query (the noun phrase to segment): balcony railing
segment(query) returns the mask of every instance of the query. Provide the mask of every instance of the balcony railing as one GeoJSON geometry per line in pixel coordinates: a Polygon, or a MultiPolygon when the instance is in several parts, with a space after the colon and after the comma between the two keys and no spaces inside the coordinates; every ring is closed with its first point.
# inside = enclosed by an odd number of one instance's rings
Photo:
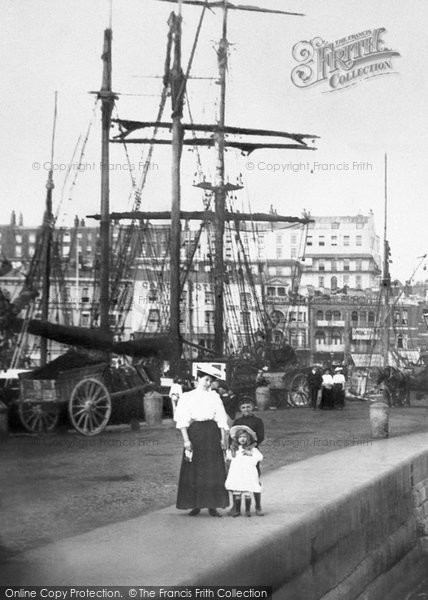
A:
{"type": "Polygon", "coordinates": [[[343,320],[317,320],[316,322],[316,326],[321,327],[345,327],[345,321],[343,320]]]}

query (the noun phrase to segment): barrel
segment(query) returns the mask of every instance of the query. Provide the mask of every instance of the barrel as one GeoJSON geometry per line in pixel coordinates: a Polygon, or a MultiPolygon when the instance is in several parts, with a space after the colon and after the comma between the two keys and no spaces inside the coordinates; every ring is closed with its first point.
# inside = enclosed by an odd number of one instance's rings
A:
{"type": "Polygon", "coordinates": [[[388,404],[381,395],[370,402],[369,410],[370,418],[371,434],[372,438],[387,438],[389,434],[389,415],[390,409],[388,404]]]}
{"type": "Polygon", "coordinates": [[[265,386],[258,386],[255,391],[256,397],[256,403],[259,410],[263,411],[267,410],[270,406],[270,391],[269,387],[265,386]]]}
{"type": "Polygon", "coordinates": [[[153,426],[162,424],[163,401],[163,397],[159,392],[153,391],[148,391],[144,396],[143,402],[144,406],[145,421],[148,426],[153,426]]]}

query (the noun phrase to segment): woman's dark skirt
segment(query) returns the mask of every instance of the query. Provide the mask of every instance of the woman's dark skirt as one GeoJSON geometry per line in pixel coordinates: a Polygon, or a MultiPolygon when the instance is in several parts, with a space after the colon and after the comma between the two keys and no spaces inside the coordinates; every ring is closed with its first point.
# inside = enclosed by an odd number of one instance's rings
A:
{"type": "Polygon", "coordinates": [[[321,398],[320,409],[324,409],[327,410],[332,409],[334,408],[333,401],[333,390],[328,388],[323,387],[322,390],[322,394],[321,398]]]}
{"type": "Polygon", "coordinates": [[[188,435],[193,447],[193,453],[192,462],[186,461],[183,455],[179,479],[176,508],[181,509],[206,508],[223,508],[229,505],[229,497],[225,487],[226,474],[223,451],[221,447],[221,433],[215,421],[205,421],[199,422],[195,421],[191,423],[188,429],[188,435]]]}

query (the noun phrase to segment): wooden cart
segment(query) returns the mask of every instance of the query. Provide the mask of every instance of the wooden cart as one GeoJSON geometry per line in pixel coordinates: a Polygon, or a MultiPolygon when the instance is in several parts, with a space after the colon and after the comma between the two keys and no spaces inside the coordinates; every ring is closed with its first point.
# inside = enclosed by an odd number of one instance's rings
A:
{"type": "Polygon", "coordinates": [[[27,431],[34,433],[51,432],[61,423],[68,423],[81,434],[87,436],[94,436],[103,431],[109,422],[112,411],[112,400],[139,392],[143,394],[151,383],[143,369],[133,370],[133,380],[130,385],[130,379],[122,378],[122,386],[119,390],[114,383],[111,367],[105,363],[97,363],[61,371],[52,379],[34,378],[33,372],[20,374],[20,397],[18,401],[18,410],[21,422],[27,431]],[[137,386],[135,379],[139,380],[137,386]]]}

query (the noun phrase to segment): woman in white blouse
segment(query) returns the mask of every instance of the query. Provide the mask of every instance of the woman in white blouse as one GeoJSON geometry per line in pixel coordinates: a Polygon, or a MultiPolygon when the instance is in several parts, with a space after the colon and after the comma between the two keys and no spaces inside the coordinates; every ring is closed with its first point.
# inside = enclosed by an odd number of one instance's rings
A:
{"type": "Polygon", "coordinates": [[[178,509],[191,509],[189,515],[196,516],[202,508],[208,508],[210,516],[222,516],[216,509],[227,507],[229,503],[229,498],[225,486],[226,472],[223,452],[227,447],[227,435],[228,430],[227,417],[223,404],[218,394],[210,388],[212,380],[217,376],[216,370],[208,364],[203,371],[198,371],[196,389],[183,394],[178,403],[174,416],[177,428],[181,430],[184,446],[183,456],[179,479],[176,505],[178,509]]]}

